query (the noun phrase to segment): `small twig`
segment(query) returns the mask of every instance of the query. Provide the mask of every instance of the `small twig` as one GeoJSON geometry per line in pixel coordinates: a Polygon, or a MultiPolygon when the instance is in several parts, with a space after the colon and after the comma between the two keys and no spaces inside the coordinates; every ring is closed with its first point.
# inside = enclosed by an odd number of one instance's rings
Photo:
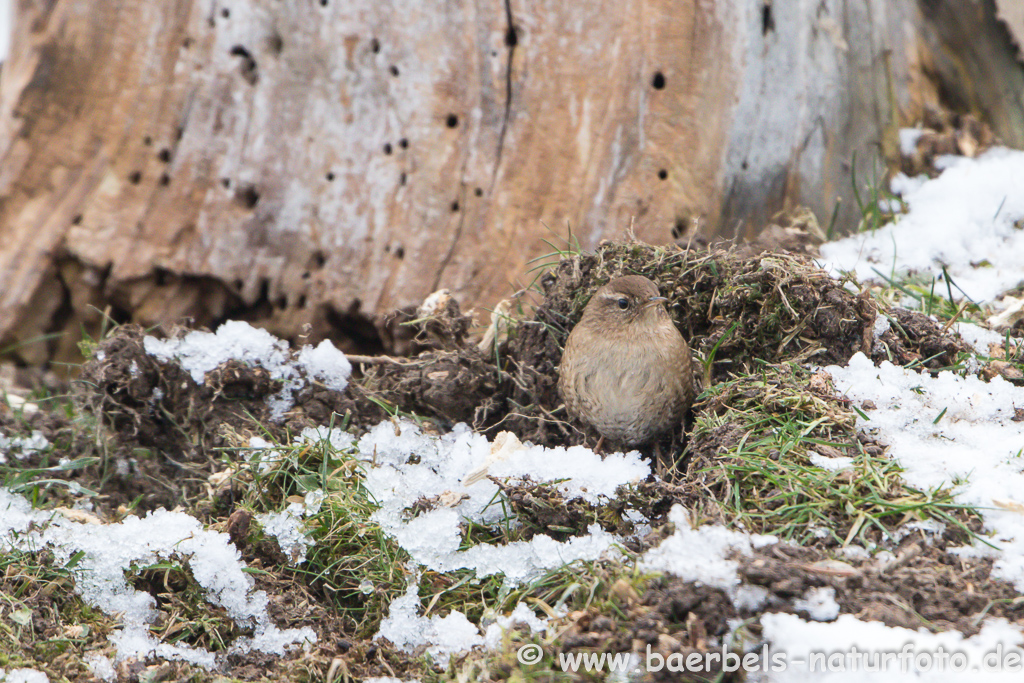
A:
{"type": "Polygon", "coordinates": [[[970,302],[968,301],[963,301],[956,312],[950,319],[943,327],[941,333],[945,334],[950,328],[964,312],[968,306],[970,302]]]}
{"type": "Polygon", "coordinates": [[[371,364],[386,364],[405,365],[410,363],[386,356],[376,356],[354,355],[346,354],[346,358],[352,363],[371,364]]]}

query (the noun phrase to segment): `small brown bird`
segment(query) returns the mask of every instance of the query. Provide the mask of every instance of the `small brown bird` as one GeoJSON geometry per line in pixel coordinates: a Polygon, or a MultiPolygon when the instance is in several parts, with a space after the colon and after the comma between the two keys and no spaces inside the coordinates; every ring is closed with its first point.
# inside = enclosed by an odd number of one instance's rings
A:
{"type": "Polygon", "coordinates": [[[558,387],[569,415],[593,426],[602,437],[628,447],[644,444],[681,422],[695,395],[691,366],[692,361],[690,349],[669,315],[655,283],[645,277],[632,275],[616,278],[595,293],[568,338],[560,365],[558,387]]]}

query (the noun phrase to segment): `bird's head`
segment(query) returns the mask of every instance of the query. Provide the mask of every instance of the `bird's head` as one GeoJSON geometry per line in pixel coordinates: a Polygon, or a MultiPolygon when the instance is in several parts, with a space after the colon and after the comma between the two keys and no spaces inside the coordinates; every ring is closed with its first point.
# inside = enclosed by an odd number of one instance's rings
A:
{"type": "Polygon", "coordinates": [[[608,333],[617,329],[635,329],[639,326],[652,325],[661,325],[670,319],[664,305],[667,299],[661,296],[656,284],[647,278],[639,275],[617,277],[596,292],[586,307],[583,318],[591,325],[609,325],[608,333]]]}

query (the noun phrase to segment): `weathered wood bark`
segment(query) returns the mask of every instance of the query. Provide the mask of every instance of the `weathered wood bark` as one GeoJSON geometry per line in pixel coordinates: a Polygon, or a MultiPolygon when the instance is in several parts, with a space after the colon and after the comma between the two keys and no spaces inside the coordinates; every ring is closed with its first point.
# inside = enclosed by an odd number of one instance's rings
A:
{"type": "Polygon", "coordinates": [[[585,248],[631,229],[646,242],[666,242],[691,230],[750,235],[785,204],[806,203],[825,221],[843,196],[840,225],[852,224],[850,162],[854,152],[867,160],[927,103],[962,86],[972,95],[962,102],[987,114],[1006,142],[1024,144],[1019,62],[990,0],[973,5],[970,41],[957,28],[953,0],[836,0],[786,2],[683,0],[450,2],[199,0],[19,1],[11,53],[0,74],[0,342],[26,363],[71,356],[82,327],[97,327],[101,311],[147,324],[190,315],[203,325],[231,315],[254,319],[281,335],[296,336],[304,322],[314,322],[314,335],[374,339],[374,318],[447,285],[464,303],[490,305],[526,283],[528,262],[570,228],[585,248]],[[1015,87],[1019,97],[1007,98],[1000,87],[1015,87]]]}

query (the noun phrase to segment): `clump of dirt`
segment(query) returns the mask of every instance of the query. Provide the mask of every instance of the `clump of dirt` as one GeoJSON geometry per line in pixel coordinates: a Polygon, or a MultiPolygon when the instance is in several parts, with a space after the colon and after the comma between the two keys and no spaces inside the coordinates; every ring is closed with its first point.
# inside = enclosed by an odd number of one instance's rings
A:
{"type": "Polygon", "coordinates": [[[632,243],[603,245],[592,255],[571,255],[538,279],[543,299],[528,316],[512,322],[509,335],[494,348],[481,348],[468,340],[470,320],[446,291],[435,293],[403,326],[423,351],[411,359],[356,359],[358,373],[341,394],[312,382],[295,394],[295,406],[281,423],[272,422],[266,400],[282,388],[262,367],[235,361],[222,364],[199,385],[175,363],[162,363],[145,351],[141,327],[124,325],[95,347],[82,372],[77,399],[115,434],[117,457],[146,477],[125,477],[119,497],[128,500],[143,494],[143,508],[175,504],[201,491],[223,447],[244,446],[245,437],[266,430],[279,439],[304,427],[336,422],[358,431],[399,410],[445,423],[465,422],[488,435],[509,429],[522,440],[549,446],[579,444],[591,439],[584,426],[567,422],[557,390],[557,371],[563,344],[593,292],[616,276],[639,272],[658,283],[677,323],[697,356],[696,370],[713,383],[762,365],[787,361],[843,364],[857,351],[898,363],[918,362],[934,368],[951,365],[966,347],[922,315],[896,310],[887,313],[893,324],[876,340],[874,336],[877,307],[866,293],[856,296],[815,266],[808,256],[769,252],[753,255],[735,250],[663,248],[632,243]],[[174,482],[158,489],[134,481],[174,482]]]}
{"type": "Polygon", "coordinates": [[[990,126],[970,114],[959,114],[928,105],[925,110],[918,137],[910,155],[902,157],[901,170],[908,175],[913,176],[925,173],[935,178],[941,171],[935,167],[935,158],[944,155],[961,155],[973,158],[999,142],[990,126]]]}
{"type": "Polygon", "coordinates": [[[270,422],[265,399],[280,388],[264,369],[237,362],[228,363],[211,372],[203,385],[197,385],[177,363],[161,363],[144,349],[145,330],[135,325],[124,325],[99,344],[82,369],[79,399],[89,413],[101,416],[121,441],[135,446],[157,450],[174,458],[192,462],[205,460],[211,448],[226,445],[217,435],[221,424],[241,428],[249,427],[253,421],[270,422]],[[250,410],[251,419],[244,415],[250,410]]]}
{"type": "Polygon", "coordinates": [[[222,467],[219,462],[224,449],[247,445],[248,437],[269,434],[287,442],[289,433],[299,432],[303,427],[330,424],[332,415],[359,424],[377,424],[387,413],[375,403],[364,399],[358,383],[342,394],[311,382],[294,394],[295,405],[281,422],[272,421],[267,399],[281,390],[281,382],[273,380],[265,368],[235,360],[228,361],[207,374],[200,385],[176,363],[162,363],[144,349],[145,330],[136,325],[119,326],[93,349],[90,359],[84,364],[74,397],[83,411],[102,421],[111,439],[104,457],[119,462],[119,473],[106,488],[114,505],[137,500],[139,509],[171,508],[205,493],[208,476],[222,467]]]}
{"type": "Polygon", "coordinates": [[[485,358],[475,347],[467,347],[454,351],[427,351],[406,362],[380,364],[367,376],[365,387],[369,394],[380,401],[403,410],[438,419],[448,423],[465,422],[475,425],[492,423],[502,410],[501,388],[501,373],[490,358],[485,358]]]}
{"type": "MultiPolygon", "coordinates": [[[[767,609],[775,613],[792,613],[810,619],[805,603],[815,590],[831,589],[840,614],[851,614],[864,621],[874,621],[915,630],[924,627],[933,632],[960,631],[966,638],[979,632],[982,619],[986,615],[1024,624],[1024,610],[1012,585],[992,578],[992,559],[955,557],[947,550],[964,542],[960,531],[948,528],[945,533],[935,534],[919,530],[907,534],[893,549],[893,555],[839,559],[820,547],[802,547],[778,542],[732,558],[743,583],[763,590],[760,600],[745,600],[737,605],[723,590],[665,575],[632,586],[621,578],[587,608],[567,615],[559,644],[561,653],[598,652],[633,652],[644,658],[648,650],[664,657],[722,651],[723,644],[733,652],[743,653],[743,643],[757,642],[761,630],[756,619],[767,609]],[[745,622],[735,633],[730,625],[745,622]]],[[[722,674],[720,659],[716,670],[695,679],[681,678],[679,672],[650,672],[655,680],[706,680],[722,674]]]]}
{"type": "MultiPolygon", "coordinates": [[[[594,607],[568,615],[569,623],[559,644],[561,653],[570,654],[582,651],[599,652],[634,652],[644,659],[649,651],[664,658],[686,656],[693,653],[721,652],[720,640],[729,634],[729,621],[737,616],[737,612],[728,596],[720,589],[684,581],[675,576],[665,575],[654,579],[641,588],[642,594],[622,579],[610,588],[610,599],[616,605],[614,610],[604,610],[594,607]]],[[[649,671],[650,679],[657,681],[723,680],[720,660],[712,671],[699,675],[680,672],[674,663],[672,671],[663,666],[660,671],[649,671]]]]}
{"type": "Polygon", "coordinates": [[[596,509],[581,499],[566,500],[555,484],[526,481],[508,482],[492,477],[491,481],[498,486],[515,516],[524,526],[521,540],[529,540],[537,534],[547,535],[559,542],[585,533],[588,526],[598,521],[596,509]]]}
{"type": "Polygon", "coordinates": [[[889,323],[889,327],[872,345],[871,359],[877,364],[885,359],[897,365],[919,364],[931,369],[936,369],[956,365],[959,354],[968,352],[972,349],[959,337],[948,333],[938,323],[922,313],[899,308],[894,308],[884,314],[889,323]]]}
{"type": "Polygon", "coordinates": [[[770,252],[754,255],[738,250],[687,250],[634,243],[604,245],[591,255],[575,255],[565,259],[538,280],[545,297],[530,319],[521,321],[508,342],[498,351],[511,381],[505,384],[507,411],[500,425],[526,439],[547,445],[583,442],[586,433],[558,417],[557,370],[564,342],[595,290],[617,276],[640,273],[658,283],[678,327],[689,341],[705,380],[720,381],[731,375],[748,373],[763,363],[812,362],[819,364],[845,364],[854,353],[863,352],[879,361],[887,359],[897,363],[924,361],[926,366],[936,368],[952,364],[956,353],[967,348],[928,318],[897,309],[889,314],[897,324],[876,345],[873,331],[878,308],[867,292],[855,295],[815,265],[808,256],[770,252]]]}
{"type": "Polygon", "coordinates": [[[88,680],[91,676],[83,656],[85,652],[101,652],[106,645],[107,638],[115,629],[115,620],[95,611],[73,592],[74,580],[68,570],[48,551],[33,553],[6,550],[3,555],[4,565],[0,577],[0,593],[5,597],[0,603],[0,617],[5,625],[5,637],[0,643],[0,657],[6,669],[27,666],[39,669],[52,679],[88,680]]]}
{"type": "Polygon", "coordinates": [[[938,537],[919,531],[907,535],[893,550],[893,559],[836,560],[820,548],[778,544],[756,550],[752,556],[742,558],[739,573],[744,582],[765,588],[773,611],[797,612],[792,603],[813,588],[832,588],[841,613],[854,615],[863,621],[874,621],[915,630],[923,626],[934,632],[958,631],[968,637],[977,633],[984,615],[1005,618],[1015,623],[1024,623],[1024,608],[1013,585],[992,577],[992,560],[984,558],[961,558],[948,553],[949,548],[962,545],[964,536],[957,530],[951,529],[938,537]]]}
{"type": "Polygon", "coordinates": [[[653,533],[645,538],[637,537],[636,513],[642,515],[646,524],[661,529],[667,520],[667,514],[673,505],[681,504],[689,509],[700,508],[702,493],[688,481],[676,484],[653,476],[633,485],[619,487],[614,496],[595,506],[580,498],[567,500],[555,483],[534,482],[527,478],[520,480],[504,480],[493,477],[488,477],[501,491],[504,501],[521,525],[515,529],[515,537],[509,540],[528,541],[538,534],[546,535],[560,542],[576,536],[585,535],[589,526],[596,523],[604,530],[626,538],[626,547],[633,552],[642,552],[663,541],[663,537],[653,533]]]}

